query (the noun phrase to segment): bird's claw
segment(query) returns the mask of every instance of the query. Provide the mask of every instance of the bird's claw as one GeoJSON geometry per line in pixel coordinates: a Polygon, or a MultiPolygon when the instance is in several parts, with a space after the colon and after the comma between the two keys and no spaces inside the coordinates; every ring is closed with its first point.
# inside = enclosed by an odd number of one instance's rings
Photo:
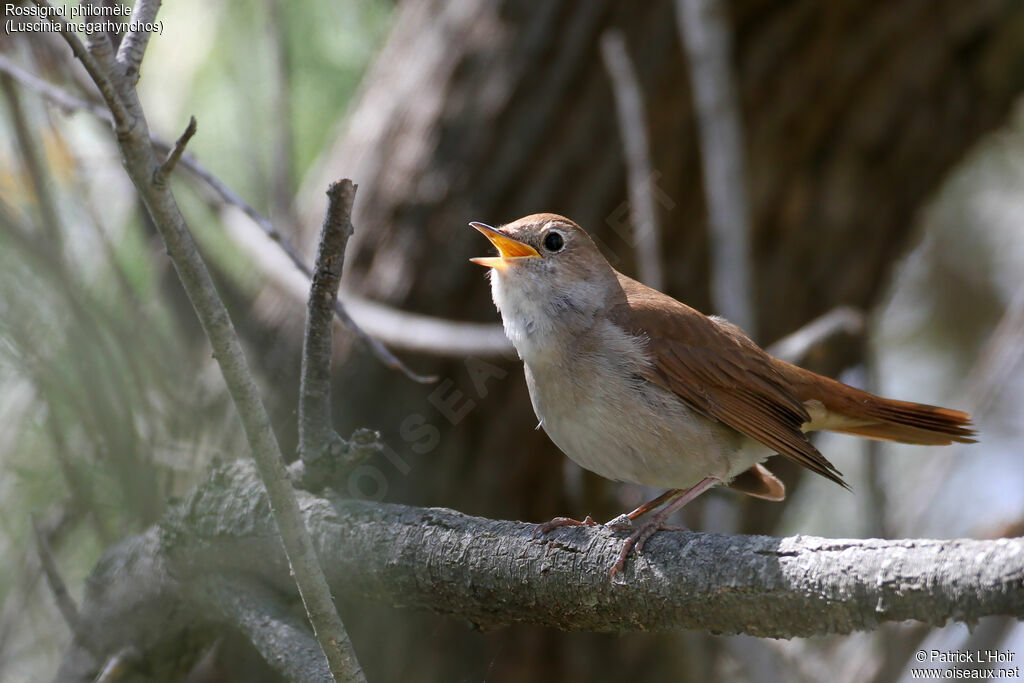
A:
{"type": "Polygon", "coordinates": [[[621,514],[608,522],[607,522],[605,526],[615,531],[632,531],[634,528],[632,520],[627,514],[621,514]]]}
{"type": "Polygon", "coordinates": [[[557,528],[571,526],[586,526],[591,527],[599,525],[588,515],[585,520],[581,521],[565,517],[557,517],[545,523],[538,524],[532,535],[535,540],[557,528]]]}
{"type": "MultiPolygon", "coordinates": [[[[616,574],[624,570],[626,562],[631,552],[641,556],[645,544],[655,533],[662,530],[681,531],[688,531],[687,527],[665,526],[659,520],[655,519],[635,530],[623,543],[616,562],[610,571],[610,578],[614,581],[616,574]]],[[[609,523],[609,527],[619,520],[617,519],[609,523]]]]}

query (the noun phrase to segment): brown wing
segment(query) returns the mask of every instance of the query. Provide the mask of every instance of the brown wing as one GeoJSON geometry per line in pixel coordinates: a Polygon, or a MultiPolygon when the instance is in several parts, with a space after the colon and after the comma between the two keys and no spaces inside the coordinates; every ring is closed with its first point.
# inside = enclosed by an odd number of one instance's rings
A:
{"type": "Polygon", "coordinates": [[[782,455],[847,488],[840,473],[810,442],[800,426],[811,420],[802,402],[794,395],[788,382],[775,368],[772,358],[749,339],[739,328],[724,321],[712,319],[673,299],[620,274],[624,297],[611,307],[611,320],[634,334],[647,336],[649,342],[648,349],[653,362],[646,379],[673,392],[691,407],[707,417],[717,420],[758,441],[782,455]]]}

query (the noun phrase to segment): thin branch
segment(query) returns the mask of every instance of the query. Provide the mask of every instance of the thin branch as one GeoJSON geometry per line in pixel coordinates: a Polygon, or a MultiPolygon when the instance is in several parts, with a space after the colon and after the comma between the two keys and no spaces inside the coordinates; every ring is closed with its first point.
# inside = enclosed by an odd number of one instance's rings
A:
{"type": "Polygon", "coordinates": [[[110,110],[97,103],[80,98],[22,68],[3,54],[0,54],[0,72],[6,73],[26,87],[52,102],[66,112],[80,110],[85,111],[113,125],[114,119],[110,110]]]}
{"type": "Polygon", "coordinates": [[[970,370],[965,385],[967,399],[965,404],[971,407],[973,413],[986,413],[990,408],[992,403],[1007,386],[1005,379],[1013,372],[1024,357],[1024,283],[1015,292],[1001,318],[986,342],[975,364],[970,370]]]}
{"type": "Polygon", "coordinates": [[[40,564],[59,610],[74,637],[79,638],[85,635],[81,622],[77,606],[70,595],[57,567],[53,554],[46,536],[41,530],[38,520],[33,516],[31,520],[33,532],[36,542],[40,564]]]}
{"type": "Polygon", "coordinates": [[[110,656],[104,664],[102,669],[95,679],[95,683],[116,683],[125,679],[128,674],[136,665],[140,658],[139,652],[133,647],[127,646],[110,656]]]}
{"type": "Polygon", "coordinates": [[[731,66],[731,37],[723,0],[676,0],[676,17],[686,54],[697,119],[711,242],[712,298],[716,311],[755,336],[756,326],[751,284],[753,271],[750,241],[751,229],[740,115],[734,75],[731,66]]]}
{"type": "MultiPolygon", "coordinates": [[[[346,321],[350,315],[361,340],[364,334],[385,353],[390,354],[387,347],[445,357],[485,356],[510,357],[514,352],[500,324],[463,322],[408,312],[367,299],[342,289],[339,295],[341,313],[336,307],[336,314],[341,322],[352,329],[346,321]]],[[[266,219],[256,213],[256,219],[243,206],[239,206],[271,241],[252,238],[249,222],[238,225],[245,235],[235,235],[236,240],[280,290],[295,300],[303,300],[308,291],[310,274],[301,259],[266,219]]],[[[436,377],[415,375],[414,379],[421,382],[434,382],[436,377]]],[[[411,371],[406,368],[402,371],[408,375],[411,371]]]]}
{"type": "Polygon", "coordinates": [[[81,62],[98,88],[113,117],[114,127],[118,134],[125,134],[133,128],[136,122],[134,117],[130,115],[110,77],[110,71],[103,66],[83,44],[76,34],[71,30],[66,20],[61,16],[54,14],[52,5],[46,0],[31,0],[34,4],[47,10],[47,18],[50,22],[59,27],[59,31],[75,55],[81,62]]]}
{"type": "Polygon", "coordinates": [[[139,70],[150,36],[150,32],[144,30],[147,24],[154,23],[161,4],[160,0],[137,0],[131,15],[132,21],[136,28],[125,35],[121,42],[116,57],[116,61],[130,86],[134,86],[138,79],[139,70]]]}
{"type": "Polygon", "coordinates": [[[243,575],[234,575],[229,578],[216,575],[202,579],[194,589],[194,600],[228,623],[246,637],[270,666],[287,680],[299,683],[331,680],[331,672],[322,656],[316,639],[305,624],[295,618],[294,614],[280,596],[268,587],[243,575]]]}
{"type": "Polygon", "coordinates": [[[328,203],[319,239],[314,272],[308,298],[301,371],[299,410],[299,451],[301,459],[308,464],[326,454],[338,438],[332,426],[331,407],[331,370],[333,307],[336,302],[347,242],[352,233],[351,216],[356,188],[349,179],[331,184],[327,191],[328,203]]]}
{"type": "Polygon", "coordinates": [[[841,332],[851,335],[861,334],[864,330],[867,320],[862,312],[847,306],[839,306],[770,345],[766,349],[771,355],[791,363],[799,363],[816,345],[841,332]]]}
{"type": "Polygon", "coordinates": [[[284,224],[289,234],[297,234],[300,221],[295,211],[295,183],[293,125],[291,110],[291,65],[289,57],[287,38],[290,16],[283,0],[265,0],[264,4],[266,11],[270,73],[268,93],[271,117],[271,158],[270,181],[271,215],[280,223],[284,224]]]}
{"type": "Polygon", "coordinates": [[[402,311],[343,290],[340,295],[346,308],[359,325],[376,338],[394,348],[433,355],[453,357],[477,356],[514,357],[514,350],[500,324],[463,322],[402,311]]]}
{"type": "Polygon", "coordinates": [[[307,303],[307,316],[304,334],[299,403],[299,447],[300,460],[290,466],[289,471],[295,485],[305,490],[316,490],[339,481],[361,462],[382,449],[378,433],[367,429],[356,430],[349,442],[344,441],[332,428],[331,393],[331,358],[333,347],[332,333],[337,293],[341,278],[347,242],[353,231],[351,216],[356,187],[349,179],[331,184],[327,192],[328,204],[318,244],[315,269],[307,303]]]}
{"type": "MultiPolygon", "coordinates": [[[[85,43],[90,53],[105,73],[113,77],[115,73],[115,56],[114,45],[106,30],[87,30],[86,34],[85,43]]],[[[101,0],[80,0],[80,4],[89,6],[95,10],[99,10],[103,7],[101,0]]]]}
{"type": "MultiPolygon", "coordinates": [[[[991,410],[993,403],[1007,387],[1005,378],[1011,375],[1024,357],[1024,284],[1020,284],[1015,292],[1002,316],[987,340],[963,383],[964,405],[976,418],[983,416],[991,410]]],[[[920,528],[933,504],[937,501],[939,492],[949,479],[949,475],[961,461],[963,444],[955,444],[950,448],[943,449],[930,460],[928,468],[921,472],[917,485],[920,494],[904,501],[901,517],[903,528],[920,528]]]]}
{"type": "Polygon", "coordinates": [[[156,170],[153,175],[153,183],[159,187],[165,186],[170,175],[184,152],[187,145],[196,132],[197,128],[196,120],[194,116],[190,116],[189,124],[186,129],[176,142],[164,161],[156,170]]]}
{"type": "Polygon", "coordinates": [[[661,256],[661,231],[653,189],[654,168],[651,159],[643,92],[634,66],[630,58],[622,31],[618,29],[608,29],[602,37],[600,45],[605,68],[609,76],[615,101],[627,170],[627,186],[634,232],[639,279],[652,288],[664,289],[664,275],[661,256]]]}
{"type": "MultiPolygon", "coordinates": [[[[7,567],[12,574],[0,610],[0,680],[8,680],[4,673],[15,655],[10,652],[14,633],[20,633],[24,627],[27,613],[43,571],[38,553],[32,553],[26,549],[15,562],[12,552],[7,553],[7,567]]],[[[82,510],[62,506],[46,517],[42,523],[42,534],[50,546],[65,539],[70,531],[76,528],[81,519],[82,510]]]]}
{"type": "Polygon", "coordinates": [[[29,124],[17,90],[14,86],[12,77],[3,74],[0,78],[0,85],[4,93],[21,157],[35,196],[40,223],[54,253],[61,253],[62,235],[55,201],[51,191],[51,183],[44,156],[40,152],[35,132],[29,124]]]}
{"type": "MultiPolygon", "coordinates": [[[[863,478],[865,485],[864,490],[866,497],[864,534],[870,537],[886,538],[892,535],[888,521],[889,513],[889,497],[887,493],[888,479],[883,468],[883,458],[887,455],[883,448],[883,442],[872,439],[864,439],[859,441],[864,458],[864,471],[863,478]]],[[[860,386],[870,393],[879,394],[881,390],[875,359],[868,353],[864,353],[865,359],[860,386]]]]}

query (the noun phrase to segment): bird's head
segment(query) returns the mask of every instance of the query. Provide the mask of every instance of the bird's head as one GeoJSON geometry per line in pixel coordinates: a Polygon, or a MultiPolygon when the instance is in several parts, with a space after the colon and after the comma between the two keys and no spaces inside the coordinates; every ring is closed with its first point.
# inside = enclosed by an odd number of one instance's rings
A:
{"type": "Polygon", "coordinates": [[[469,224],[485,235],[500,252],[497,256],[470,259],[475,263],[491,268],[492,292],[495,304],[501,312],[507,331],[515,344],[517,334],[553,326],[573,328],[586,323],[604,308],[610,295],[618,286],[615,272],[586,232],[571,220],[555,214],[544,213],[531,215],[497,228],[476,222],[469,224]]]}

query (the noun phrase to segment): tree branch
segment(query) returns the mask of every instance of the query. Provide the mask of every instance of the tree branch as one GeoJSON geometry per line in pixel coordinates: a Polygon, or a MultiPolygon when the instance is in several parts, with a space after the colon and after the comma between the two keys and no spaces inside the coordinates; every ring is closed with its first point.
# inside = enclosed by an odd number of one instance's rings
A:
{"type": "Polygon", "coordinates": [[[54,198],[51,189],[52,182],[47,167],[44,154],[40,151],[36,132],[30,124],[20,100],[20,94],[14,86],[14,80],[10,75],[0,75],[0,87],[3,91],[15,136],[26,173],[30,181],[37,207],[42,231],[51,244],[51,249],[56,253],[62,253],[63,236],[54,198]]]}
{"type": "Polygon", "coordinates": [[[731,65],[731,37],[725,13],[725,3],[720,0],[676,0],[676,15],[689,69],[691,87],[697,119],[711,242],[711,281],[712,299],[716,311],[756,337],[752,281],[753,267],[750,242],[751,227],[745,163],[737,91],[731,65]]]}
{"type": "Polygon", "coordinates": [[[816,345],[841,332],[852,335],[863,333],[866,322],[864,314],[860,311],[848,306],[839,306],[809,322],[797,330],[776,341],[764,349],[770,354],[782,360],[792,363],[800,363],[816,345]]]}
{"type": "MultiPolygon", "coordinates": [[[[114,43],[106,30],[92,30],[86,32],[85,41],[89,52],[99,65],[103,72],[110,76],[115,89],[120,85],[120,73],[116,71],[115,52],[114,43]]],[[[101,0],[79,0],[81,5],[89,6],[95,11],[101,9],[102,4],[101,0]]]]}
{"type": "Polygon", "coordinates": [[[302,358],[299,406],[299,451],[301,459],[308,464],[319,459],[338,437],[332,428],[331,407],[331,367],[333,310],[341,277],[346,244],[352,233],[351,214],[356,188],[350,180],[346,179],[331,185],[327,190],[328,202],[318,244],[315,267],[309,292],[302,358]]]}
{"type": "Polygon", "coordinates": [[[318,244],[316,263],[308,298],[306,324],[304,333],[299,402],[299,459],[288,468],[294,483],[302,489],[314,491],[341,479],[360,463],[382,449],[378,433],[367,429],[356,430],[349,442],[344,441],[332,428],[331,389],[331,359],[333,348],[332,334],[334,315],[338,312],[337,293],[342,273],[346,244],[352,233],[351,215],[356,187],[349,179],[331,184],[327,192],[328,204],[318,244]]]}
{"type": "MultiPolygon", "coordinates": [[[[487,627],[523,621],[570,630],[611,632],[687,629],[783,638],[872,629],[885,621],[915,620],[939,624],[951,619],[972,622],[989,615],[1024,617],[1024,538],[991,540],[838,540],[808,537],[737,536],[686,532],[660,532],[651,539],[643,555],[628,562],[624,584],[611,583],[607,577],[623,536],[604,527],[563,529],[535,541],[533,524],[470,517],[450,510],[375,504],[302,492],[301,508],[334,589],[347,595],[459,616],[487,627]]],[[[287,562],[275,539],[263,489],[251,463],[241,460],[216,468],[208,480],[167,513],[160,525],[111,549],[92,573],[80,611],[84,626],[100,636],[104,648],[115,653],[130,636],[141,647],[195,623],[209,607],[191,602],[186,587],[215,574],[245,572],[279,591],[292,591],[287,562]]]]}
{"type": "Polygon", "coordinates": [[[96,678],[94,683],[117,683],[125,680],[129,672],[138,664],[139,654],[137,650],[130,646],[126,647],[110,656],[103,666],[96,678]]]}
{"type": "Polygon", "coordinates": [[[160,0],[137,0],[133,9],[131,17],[137,28],[124,36],[116,54],[116,61],[123,75],[128,81],[129,85],[134,86],[138,79],[140,66],[151,34],[143,28],[147,25],[154,22],[161,4],[160,0]]]}
{"type": "Polygon", "coordinates": [[[196,120],[194,116],[190,116],[189,124],[186,129],[176,142],[164,161],[158,166],[153,176],[153,183],[159,187],[166,186],[169,177],[184,152],[187,145],[196,132],[197,128],[196,120]]]}
{"type": "Polygon", "coordinates": [[[661,230],[652,190],[654,171],[651,159],[643,92],[634,65],[630,59],[622,30],[609,28],[602,37],[600,45],[605,68],[609,75],[617,111],[627,170],[627,188],[636,244],[636,250],[639,279],[651,288],[664,289],[664,277],[661,252],[661,230]]]}
{"type": "Polygon", "coordinates": [[[86,636],[82,629],[77,606],[69,593],[56,565],[52,550],[45,534],[41,531],[39,523],[33,516],[31,523],[37,546],[39,561],[58,608],[73,636],[81,638],[86,636]]]}
{"type": "Polygon", "coordinates": [[[194,590],[193,601],[207,603],[212,611],[247,638],[271,667],[288,680],[298,683],[331,680],[331,672],[320,652],[320,646],[305,624],[298,620],[280,596],[265,585],[254,581],[242,574],[228,577],[212,576],[200,581],[194,590]]]}
{"type": "Polygon", "coordinates": [[[78,110],[85,111],[113,125],[113,117],[110,111],[99,104],[78,97],[22,68],[0,52],[0,72],[7,74],[29,89],[55,104],[66,112],[78,110]]]}

